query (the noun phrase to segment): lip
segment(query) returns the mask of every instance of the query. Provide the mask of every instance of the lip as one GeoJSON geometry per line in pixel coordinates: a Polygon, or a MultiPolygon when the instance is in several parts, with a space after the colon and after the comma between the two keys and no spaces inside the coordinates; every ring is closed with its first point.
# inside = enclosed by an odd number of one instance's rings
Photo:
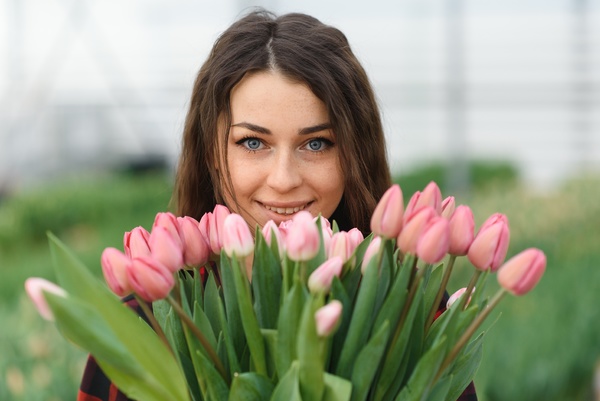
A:
{"type": "Polygon", "coordinates": [[[270,215],[276,216],[280,218],[291,218],[295,214],[300,211],[308,209],[313,202],[312,200],[308,202],[268,202],[270,203],[262,202],[258,202],[265,211],[270,215]]]}

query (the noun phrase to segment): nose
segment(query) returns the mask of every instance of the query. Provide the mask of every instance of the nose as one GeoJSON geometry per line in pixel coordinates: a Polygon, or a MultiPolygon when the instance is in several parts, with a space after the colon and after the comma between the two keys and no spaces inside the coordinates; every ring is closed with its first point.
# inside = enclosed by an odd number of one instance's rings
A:
{"type": "Polygon", "coordinates": [[[288,192],[297,187],[302,183],[302,178],[300,161],[295,159],[292,153],[285,151],[277,154],[273,156],[273,162],[270,167],[270,170],[268,174],[266,184],[277,192],[282,193],[288,192]]]}

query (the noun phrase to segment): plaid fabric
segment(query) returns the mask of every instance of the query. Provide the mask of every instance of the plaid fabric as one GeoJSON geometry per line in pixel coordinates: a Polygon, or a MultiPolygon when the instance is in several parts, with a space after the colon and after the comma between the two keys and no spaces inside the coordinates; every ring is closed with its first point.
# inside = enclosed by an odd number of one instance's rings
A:
{"type": "MultiPolygon", "coordinates": [[[[122,393],[118,389],[106,376],[92,356],[89,356],[84,372],[83,377],[78,394],[77,401],[133,401],[122,393]]],[[[464,391],[457,401],[477,401],[477,397],[474,384],[470,383],[464,391]]],[[[145,319],[145,316],[137,301],[132,295],[123,299],[125,304],[134,310],[145,319]]],[[[448,296],[446,293],[436,314],[436,318],[444,312],[448,296]]]]}

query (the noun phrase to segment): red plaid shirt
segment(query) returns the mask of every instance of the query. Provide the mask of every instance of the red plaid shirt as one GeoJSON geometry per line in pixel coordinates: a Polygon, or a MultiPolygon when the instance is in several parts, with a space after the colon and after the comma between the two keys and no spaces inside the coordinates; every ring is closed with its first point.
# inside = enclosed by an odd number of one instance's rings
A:
{"type": "MultiPolygon", "coordinates": [[[[120,391],[110,380],[104,373],[98,365],[94,358],[90,355],[87,362],[78,394],[77,401],[133,401],[120,391]]],[[[470,383],[457,401],[477,401],[476,391],[473,383],[470,383]]],[[[145,318],[144,314],[136,299],[131,296],[124,299],[124,303],[134,310],[141,316],[145,318]]],[[[444,311],[447,299],[447,294],[440,304],[436,318],[444,311]]]]}

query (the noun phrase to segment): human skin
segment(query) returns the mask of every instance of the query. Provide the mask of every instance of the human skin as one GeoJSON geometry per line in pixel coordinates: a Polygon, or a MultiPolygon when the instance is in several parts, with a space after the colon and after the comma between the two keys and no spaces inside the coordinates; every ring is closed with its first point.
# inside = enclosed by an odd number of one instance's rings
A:
{"type": "Polygon", "coordinates": [[[344,179],[339,160],[338,149],[325,104],[313,94],[306,85],[290,80],[277,72],[262,71],[246,75],[231,92],[231,126],[227,146],[227,162],[235,201],[226,195],[226,203],[232,210],[242,215],[250,225],[258,224],[262,227],[267,221],[272,220],[277,224],[290,219],[300,210],[306,210],[314,216],[321,214],[327,219],[331,216],[340,202],[344,191],[344,179]]]}

